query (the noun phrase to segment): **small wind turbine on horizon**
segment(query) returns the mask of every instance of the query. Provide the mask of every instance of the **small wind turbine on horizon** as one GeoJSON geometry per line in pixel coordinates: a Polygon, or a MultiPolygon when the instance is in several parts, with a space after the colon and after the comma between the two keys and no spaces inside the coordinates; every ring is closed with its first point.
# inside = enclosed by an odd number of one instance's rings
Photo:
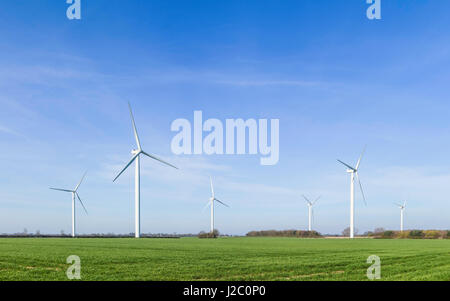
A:
{"type": "Polygon", "coordinates": [[[393,203],[396,205],[400,208],[401,212],[400,221],[400,231],[403,232],[404,228],[404,211],[406,207],[406,201],[404,201],[403,205],[397,203],[393,203]]]}
{"type": "Polygon", "coordinates": [[[135,138],[137,146],[137,149],[132,149],[131,154],[133,155],[130,161],[114,179],[113,182],[115,182],[130,165],[135,161],[135,237],[140,239],[140,155],[144,155],[162,163],[171,167],[178,169],[178,168],[171,164],[166,162],[161,159],[147,153],[142,149],[132,111],[131,105],[132,104],[128,103],[129,107],[132,124],[135,138]]]}
{"type": "Polygon", "coordinates": [[[319,197],[314,201],[313,202],[309,200],[306,196],[303,195],[303,197],[307,203],[308,209],[308,217],[309,215],[308,222],[308,231],[311,232],[312,230],[312,225],[313,211],[313,207],[316,203],[321,197],[319,197]]]}
{"type": "Polygon", "coordinates": [[[211,233],[215,232],[214,231],[214,213],[215,201],[216,201],[226,207],[230,208],[229,206],[221,201],[215,197],[215,194],[213,184],[212,177],[210,177],[211,193],[211,197],[209,201],[206,205],[205,208],[208,206],[210,206],[211,210],[211,233]]]}
{"type": "Polygon", "coordinates": [[[88,213],[78,193],[78,190],[85,177],[87,173],[88,172],[86,172],[74,190],[61,189],[57,188],[49,188],[52,190],[60,191],[64,192],[68,192],[72,194],[72,237],[76,237],[76,214],[75,201],[75,197],[77,197],[83,208],[87,215],[88,213]]]}
{"type": "Polygon", "coordinates": [[[346,173],[350,173],[351,184],[350,185],[350,238],[353,239],[354,237],[354,219],[355,215],[354,204],[354,188],[355,176],[357,178],[362,196],[363,196],[364,203],[366,204],[366,201],[364,193],[358,172],[360,164],[366,148],[365,147],[355,167],[353,167],[347,164],[340,160],[336,160],[348,168],[346,173]]]}

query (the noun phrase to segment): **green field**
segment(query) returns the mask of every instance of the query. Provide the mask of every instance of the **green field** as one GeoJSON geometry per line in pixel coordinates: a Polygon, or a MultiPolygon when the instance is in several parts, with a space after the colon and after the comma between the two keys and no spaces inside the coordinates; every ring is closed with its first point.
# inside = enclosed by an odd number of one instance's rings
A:
{"type": "Polygon", "coordinates": [[[345,239],[250,238],[222,238],[214,240],[202,240],[195,238],[169,239],[26,239],[0,239],[0,280],[67,280],[66,271],[69,266],[65,259],[70,255],[77,255],[81,258],[82,280],[270,280],[293,281],[316,280],[367,280],[366,271],[369,266],[366,262],[369,255],[376,255],[381,258],[382,280],[450,280],[450,240],[387,240],[357,239],[352,241],[345,239]]]}

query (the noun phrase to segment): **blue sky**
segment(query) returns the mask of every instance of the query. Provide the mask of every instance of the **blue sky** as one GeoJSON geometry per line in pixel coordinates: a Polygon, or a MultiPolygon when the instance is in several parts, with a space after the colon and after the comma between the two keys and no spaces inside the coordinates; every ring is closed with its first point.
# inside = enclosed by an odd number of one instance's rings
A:
{"type": "Polygon", "coordinates": [[[231,209],[219,207],[216,213],[216,227],[224,233],[243,234],[250,230],[307,228],[307,207],[300,195],[323,196],[315,209],[314,228],[324,233],[339,233],[349,224],[349,177],[335,159],[355,163],[364,145],[369,146],[360,171],[368,202],[367,208],[357,192],[356,227],[362,232],[378,227],[399,228],[399,211],[392,203],[408,199],[405,228],[450,228],[450,164],[449,87],[450,45],[448,12],[450,4],[443,1],[382,1],[382,20],[372,22],[366,18],[364,0],[321,1],[82,1],[82,21],[69,21],[66,17],[67,4],[63,0],[17,1],[2,2],[0,12],[0,232],[39,231],[47,233],[70,232],[70,196],[49,190],[50,186],[73,188],[87,168],[89,173],[79,192],[91,214],[78,213],[78,231],[82,233],[103,232],[129,233],[134,230],[133,171],[128,171],[116,184],[111,181],[129,159],[134,142],[126,101],[131,101],[144,150],[158,155],[179,166],[181,171],[171,170],[149,159],[142,160],[142,232],[193,233],[209,229],[209,213],[202,210],[210,195],[208,177],[214,175],[217,196],[231,205],[231,209]],[[170,131],[171,122],[178,118],[192,119],[194,110],[202,110],[205,118],[280,118],[280,162],[275,166],[260,166],[258,156],[174,156],[169,145],[175,133],[170,131]]]}

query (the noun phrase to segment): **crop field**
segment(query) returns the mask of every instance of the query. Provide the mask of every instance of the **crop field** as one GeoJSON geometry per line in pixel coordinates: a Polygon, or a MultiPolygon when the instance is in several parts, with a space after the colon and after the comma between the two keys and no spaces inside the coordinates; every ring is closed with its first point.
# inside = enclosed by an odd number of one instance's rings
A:
{"type": "Polygon", "coordinates": [[[370,265],[366,261],[371,254],[381,257],[381,280],[450,280],[450,240],[391,240],[357,239],[352,241],[345,239],[252,238],[222,238],[214,240],[192,238],[172,239],[61,239],[8,238],[0,240],[0,280],[67,280],[66,271],[70,265],[66,263],[67,256],[76,255],[81,258],[81,274],[82,280],[257,280],[300,281],[321,280],[367,280],[366,271],[370,265]]]}

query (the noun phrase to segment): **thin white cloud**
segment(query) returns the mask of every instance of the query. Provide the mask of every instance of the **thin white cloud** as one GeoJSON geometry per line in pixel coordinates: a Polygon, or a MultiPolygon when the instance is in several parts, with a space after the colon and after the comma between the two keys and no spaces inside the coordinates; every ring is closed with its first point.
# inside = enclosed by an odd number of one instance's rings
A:
{"type": "Polygon", "coordinates": [[[10,128],[0,125],[0,132],[16,136],[18,136],[22,137],[22,135],[14,130],[10,128]]]}
{"type": "Polygon", "coordinates": [[[295,86],[308,87],[321,85],[321,83],[314,81],[292,80],[217,80],[216,83],[228,85],[247,87],[251,87],[254,86],[258,87],[265,86],[295,86]]]}
{"type": "Polygon", "coordinates": [[[167,66],[154,67],[150,71],[146,71],[130,74],[111,75],[100,72],[96,70],[95,65],[91,64],[88,59],[80,57],[73,58],[60,55],[61,62],[62,67],[56,65],[42,63],[38,65],[5,65],[0,68],[0,82],[3,84],[17,83],[22,84],[27,83],[47,86],[52,85],[68,85],[67,80],[89,81],[91,83],[103,84],[106,82],[114,83],[114,87],[125,86],[146,86],[150,83],[159,84],[192,83],[212,84],[245,87],[284,86],[297,87],[307,87],[328,86],[331,84],[315,80],[286,78],[279,78],[275,75],[266,73],[263,71],[257,73],[246,73],[232,72],[221,70],[193,70],[182,68],[171,68],[167,66]],[[81,69],[77,61],[87,60],[88,64],[83,64],[81,69]]]}
{"type": "Polygon", "coordinates": [[[400,199],[410,197],[418,199],[423,199],[424,202],[428,202],[431,200],[444,202],[450,193],[450,186],[447,184],[450,183],[450,173],[430,167],[408,167],[397,166],[393,167],[389,167],[378,170],[367,180],[367,184],[384,192],[397,193],[400,199]]]}
{"type": "Polygon", "coordinates": [[[22,84],[26,83],[43,85],[47,86],[51,84],[58,84],[62,80],[66,81],[67,80],[97,80],[106,76],[102,74],[90,71],[85,71],[74,68],[69,68],[55,67],[48,65],[37,65],[35,66],[14,66],[4,67],[0,69],[0,79],[3,84],[17,83],[22,84]]]}

